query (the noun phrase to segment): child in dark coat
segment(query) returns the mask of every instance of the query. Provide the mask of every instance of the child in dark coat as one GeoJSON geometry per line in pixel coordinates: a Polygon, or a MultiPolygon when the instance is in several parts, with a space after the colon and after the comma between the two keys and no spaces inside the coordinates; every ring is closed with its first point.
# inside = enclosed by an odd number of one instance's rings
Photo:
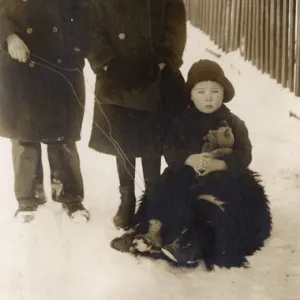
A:
{"type": "MultiPolygon", "coordinates": [[[[186,87],[191,96],[191,105],[176,120],[165,145],[165,158],[169,166],[158,181],[144,198],[136,216],[136,229],[129,239],[130,250],[135,253],[148,254],[154,257],[163,257],[178,265],[185,265],[196,264],[203,258],[208,268],[218,265],[223,267],[242,266],[247,262],[245,256],[251,254],[262,246],[265,239],[269,236],[271,228],[271,220],[267,198],[256,174],[247,169],[252,159],[251,152],[252,148],[245,123],[230,111],[224,104],[230,101],[234,96],[234,88],[218,64],[208,60],[201,60],[192,66],[189,72],[186,87]]],[[[118,239],[112,245],[118,247],[118,239]]]]}

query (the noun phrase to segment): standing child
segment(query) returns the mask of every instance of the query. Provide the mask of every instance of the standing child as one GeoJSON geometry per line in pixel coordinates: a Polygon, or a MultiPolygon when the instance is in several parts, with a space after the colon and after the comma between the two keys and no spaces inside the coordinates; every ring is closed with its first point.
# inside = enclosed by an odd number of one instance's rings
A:
{"type": "Polygon", "coordinates": [[[184,80],[179,69],[182,64],[182,57],[186,40],[186,21],[184,0],[96,0],[93,35],[92,54],[89,58],[90,64],[97,76],[95,91],[94,121],[89,146],[98,152],[115,156],[119,181],[120,204],[113,220],[116,227],[126,229],[131,228],[136,206],[135,185],[135,175],[136,157],[141,159],[146,190],[160,177],[162,146],[162,142],[173,117],[183,106],[181,93],[184,85],[184,80]]]}
{"type": "Polygon", "coordinates": [[[34,219],[36,211],[40,205],[45,203],[43,169],[41,155],[41,143],[47,144],[48,156],[51,172],[52,197],[55,201],[60,202],[66,212],[74,222],[87,222],[89,218],[89,213],[83,205],[84,191],[79,156],[77,150],[76,143],[80,138],[85,102],[85,92],[84,79],[81,74],[83,70],[87,43],[85,25],[87,19],[81,1],[39,0],[34,1],[2,0],[0,4],[0,136],[11,139],[14,173],[15,196],[18,202],[16,217],[23,222],[29,222],[34,219]]]}
{"type": "MultiPolygon", "coordinates": [[[[269,236],[271,227],[271,217],[269,211],[268,202],[263,189],[254,173],[247,169],[252,159],[251,152],[252,148],[245,123],[230,111],[224,104],[230,101],[234,96],[234,89],[230,81],[226,77],[222,69],[217,63],[207,60],[201,60],[192,66],[189,72],[186,86],[191,100],[189,108],[176,120],[165,145],[165,157],[169,166],[154,187],[144,196],[144,200],[137,213],[137,225],[135,233],[131,235],[132,242],[130,246],[132,251],[140,253],[153,253],[157,252],[179,265],[186,265],[204,259],[209,268],[215,265],[228,267],[245,265],[246,261],[245,256],[251,254],[262,246],[265,239],[269,236]]],[[[120,244],[120,240],[116,239],[113,244],[117,249],[120,244]]]]}

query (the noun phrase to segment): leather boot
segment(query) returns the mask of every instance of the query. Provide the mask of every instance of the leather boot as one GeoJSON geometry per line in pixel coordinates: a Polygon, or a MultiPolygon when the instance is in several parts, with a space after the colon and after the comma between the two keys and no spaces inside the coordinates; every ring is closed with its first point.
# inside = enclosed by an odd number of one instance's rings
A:
{"type": "Polygon", "coordinates": [[[134,185],[129,185],[127,186],[120,186],[119,189],[121,197],[121,203],[116,214],[113,219],[114,224],[117,228],[121,228],[126,230],[132,227],[133,225],[133,221],[135,210],[136,203],[136,199],[134,191],[134,185]]]}

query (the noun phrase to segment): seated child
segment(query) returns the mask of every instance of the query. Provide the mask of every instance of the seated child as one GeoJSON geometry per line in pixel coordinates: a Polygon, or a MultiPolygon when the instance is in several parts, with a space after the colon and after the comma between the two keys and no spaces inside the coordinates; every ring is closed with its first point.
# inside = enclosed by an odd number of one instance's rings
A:
{"type": "MultiPolygon", "coordinates": [[[[268,201],[256,174],[248,169],[252,159],[252,148],[245,123],[235,115],[224,105],[234,97],[234,88],[218,64],[208,60],[200,60],[190,69],[186,86],[191,100],[189,106],[175,121],[164,147],[164,154],[168,167],[154,186],[144,195],[136,216],[136,227],[134,232],[127,236],[127,250],[134,253],[154,255],[158,255],[181,265],[199,262],[202,258],[209,269],[217,265],[227,267],[244,265],[247,261],[245,257],[262,247],[264,240],[269,236],[271,228],[271,217],[269,212],[268,201]]],[[[121,250],[124,237],[112,241],[112,247],[121,250]]]]}

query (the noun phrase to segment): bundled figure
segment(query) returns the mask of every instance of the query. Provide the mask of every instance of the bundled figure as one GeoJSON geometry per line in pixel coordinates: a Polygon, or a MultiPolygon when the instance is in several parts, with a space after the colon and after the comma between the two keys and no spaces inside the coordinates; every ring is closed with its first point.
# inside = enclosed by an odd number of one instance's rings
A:
{"type": "Polygon", "coordinates": [[[246,257],[262,247],[271,230],[271,218],[268,201],[258,175],[247,168],[252,160],[252,148],[245,123],[224,105],[234,97],[234,88],[218,64],[208,60],[200,60],[191,67],[186,85],[190,100],[190,106],[175,120],[164,147],[166,161],[169,166],[151,189],[144,196],[136,215],[136,226],[134,231],[112,241],[112,247],[122,251],[129,251],[135,254],[149,255],[155,258],[163,258],[178,266],[196,266],[203,259],[208,269],[212,269],[214,265],[227,268],[247,265],[246,257]]]}
{"type": "Polygon", "coordinates": [[[52,199],[61,203],[69,216],[76,222],[86,222],[89,218],[89,214],[82,204],[84,195],[83,184],[78,153],[76,147],[76,143],[80,138],[85,100],[85,92],[84,79],[81,73],[83,69],[88,42],[86,36],[87,7],[83,7],[81,1],[67,0],[63,1],[59,0],[48,1],[44,0],[27,1],[13,0],[2,0],[0,6],[0,136],[8,138],[12,140],[15,192],[19,205],[16,215],[21,221],[29,222],[33,219],[38,206],[46,202],[43,183],[43,170],[41,156],[41,142],[48,145],[48,157],[51,171],[52,199]]]}
{"type": "Polygon", "coordinates": [[[186,41],[186,20],[183,0],[94,0],[95,6],[93,22],[94,26],[92,31],[93,35],[92,54],[89,60],[92,68],[97,75],[95,93],[94,122],[89,146],[98,152],[116,156],[121,203],[113,220],[116,228],[131,228],[136,205],[135,188],[135,172],[136,158],[141,158],[146,189],[150,187],[160,175],[162,148],[162,143],[167,131],[176,112],[182,110],[184,105],[183,96],[184,80],[179,70],[186,41]]]}

